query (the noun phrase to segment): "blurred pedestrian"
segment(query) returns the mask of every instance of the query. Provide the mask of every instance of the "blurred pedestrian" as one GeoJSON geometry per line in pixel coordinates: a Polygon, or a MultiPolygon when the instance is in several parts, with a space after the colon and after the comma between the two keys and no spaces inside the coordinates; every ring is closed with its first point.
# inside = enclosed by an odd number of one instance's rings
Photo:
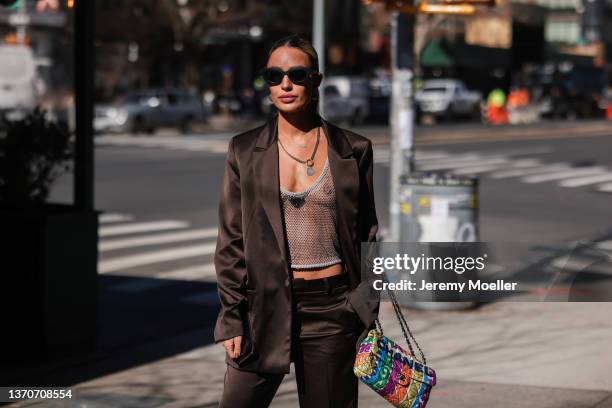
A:
{"type": "Polygon", "coordinates": [[[342,408],[357,407],[358,378],[352,373],[358,344],[373,326],[379,307],[379,299],[369,295],[367,283],[361,281],[360,242],[375,242],[378,225],[374,201],[372,144],[368,138],[326,122],[318,113],[318,88],[322,79],[318,66],[318,56],[311,43],[295,35],[277,41],[269,51],[267,65],[262,74],[269,88],[271,101],[279,111],[263,125],[233,137],[229,146],[219,207],[219,228],[215,262],[221,308],[214,332],[215,342],[222,342],[226,352],[227,369],[220,406],[228,408],[268,407],[285,375],[290,372],[290,363],[294,362],[300,408],[333,407],[342,408]]]}

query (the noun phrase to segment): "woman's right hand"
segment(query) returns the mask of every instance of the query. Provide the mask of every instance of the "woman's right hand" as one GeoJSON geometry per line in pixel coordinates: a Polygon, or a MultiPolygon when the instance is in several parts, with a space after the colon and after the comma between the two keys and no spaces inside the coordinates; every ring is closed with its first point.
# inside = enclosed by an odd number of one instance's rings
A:
{"type": "Polygon", "coordinates": [[[234,359],[238,357],[240,355],[241,351],[242,336],[237,336],[223,341],[223,345],[230,358],[234,359]]]}

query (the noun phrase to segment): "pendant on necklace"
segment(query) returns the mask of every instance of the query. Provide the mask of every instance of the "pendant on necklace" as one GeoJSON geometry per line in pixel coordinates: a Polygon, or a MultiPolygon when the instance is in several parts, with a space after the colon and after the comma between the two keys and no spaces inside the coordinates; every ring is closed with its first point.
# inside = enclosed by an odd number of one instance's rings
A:
{"type": "Polygon", "coordinates": [[[314,174],[314,170],[313,167],[314,163],[313,159],[307,159],[307,167],[306,171],[308,176],[312,176],[314,174]]]}

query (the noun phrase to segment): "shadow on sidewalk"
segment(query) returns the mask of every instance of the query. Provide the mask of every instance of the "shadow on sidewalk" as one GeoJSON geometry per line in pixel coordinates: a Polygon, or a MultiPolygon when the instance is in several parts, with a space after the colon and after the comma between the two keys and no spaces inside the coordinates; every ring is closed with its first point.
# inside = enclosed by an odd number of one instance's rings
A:
{"type": "Polygon", "coordinates": [[[98,289],[98,313],[96,347],[94,352],[86,355],[54,361],[10,364],[0,363],[0,385],[5,386],[66,386],[125,370],[132,367],[148,363],[213,343],[213,332],[215,320],[219,309],[219,302],[215,283],[146,278],[110,275],[100,275],[98,289]]]}

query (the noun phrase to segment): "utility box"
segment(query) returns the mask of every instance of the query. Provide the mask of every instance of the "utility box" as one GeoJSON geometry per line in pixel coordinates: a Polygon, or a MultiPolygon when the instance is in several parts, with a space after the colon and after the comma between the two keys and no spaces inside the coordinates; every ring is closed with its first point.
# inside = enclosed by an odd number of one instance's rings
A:
{"type": "MultiPolygon", "coordinates": [[[[413,173],[400,177],[400,243],[417,242],[479,242],[478,219],[478,178],[461,177],[446,173],[413,173]]],[[[437,293],[431,292],[431,301],[423,301],[417,300],[417,292],[401,291],[397,295],[399,303],[405,306],[422,309],[441,310],[464,309],[474,307],[477,299],[472,299],[456,301],[446,301],[437,293]]],[[[426,281],[432,276],[423,276],[426,281]]],[[[400,275],[399,279],[406,278],[400,275]]],[[[422,298],[422,292],[418,297],[422,298]]]]}

